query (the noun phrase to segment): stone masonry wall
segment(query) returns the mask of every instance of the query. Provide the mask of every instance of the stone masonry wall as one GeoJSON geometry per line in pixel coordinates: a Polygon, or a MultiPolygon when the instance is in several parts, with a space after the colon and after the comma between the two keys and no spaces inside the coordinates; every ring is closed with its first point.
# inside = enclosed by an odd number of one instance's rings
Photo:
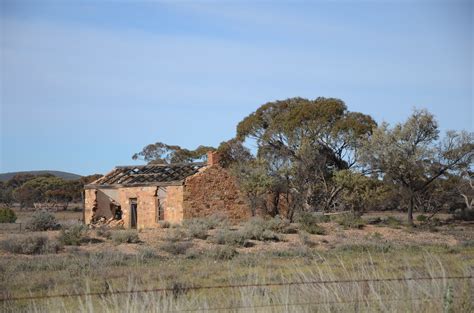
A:
{"type": "Polygon", "coordinates": [[[223,213],[231,220],[236,221],[243,220],[251,217],[251,213],[244,196],[240,191],[234,178],[229,171],[218,165],[213,165],[206,168],[200,172],[187,178],[185,182],[183,197],[184,219],[209,216],[215,213],[223,213]]]}
{"type": "Polygon", "coordinates": [[[94,208],[98,207],[97,206],[97,190],[93,189],[85,189],[84,202],[84,223],[86,224],[90,224],[92,217],[94,213],[94,208]]]}
{"type": "Polygon", "coordinates": [[[118,195],[122,210],[123,213],[122,218],[124,221],[124,228],[130,228],[130,208],[131,204],[130,199],[137,198],[137,229],[155,227],[157,226],[156,219],[156,213],[157,201],[156,192],[157,188],[153,186],[151,187],[124,187],[118,189],[118,195]]]}
{"type": "Polygon", "coordinates": [[[181,223],[183,219],[183,186],[167,186],[166,189],[166,196],[164,200],[164,220],[173,223],[181,223]]]}

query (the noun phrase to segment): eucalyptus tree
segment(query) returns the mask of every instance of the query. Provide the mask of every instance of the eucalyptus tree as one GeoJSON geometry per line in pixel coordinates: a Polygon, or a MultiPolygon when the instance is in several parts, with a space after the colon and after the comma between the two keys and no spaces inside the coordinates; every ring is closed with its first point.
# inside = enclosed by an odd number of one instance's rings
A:
{"type": "Polygon", "coordinates": [[[408,203],[408,222],[413,226],[413,212],[416,198],[427,191],[437,179],[472,166],[474,151],[473,133],[448,131],[444,137],[440,139],[438,124],[433,115],[425,110],[415,110],[411,116],[403,123],[399,123],[392,128],[386,123],[379,126],[363,142],[361,150],[361,161],[381,177],[399,187],[403,191],[403,195],[408,203]]]}
{"type": "Polygon", "coordinates": [[[217,149],[207,146],[200,146],[193,150],[189,150],[181,147],[177,145],[170,145],[160,142],[155,142],[157,143],[147,145],[139,152],[134,154],[132,157],[133,160],[141,159],[149,163],[189,163],[206,159],[208,151],[213,151],[217,149]]]}
{"type": "MultiPolygon", "coordinates": [[[[369,133],[376,124],[370,116],[361,113],[349,111],[343,101],[333,98],[320,98],[313,100],[294,98],[266,103],[244,119],[238,124],[236,139],[243,142],[250,139],[256,143],[258,158],[266,161],[269,174],[285,186],[286,193],[290,195],[295,209],[303,208],[307,210],[315,209],[316,199],[321,196],[334,198],[323,189],[321,184],[330,181],[335,171],[353,167],[357,161],[359,139],[369,133]]],[[[329,205],[325,205],[322,209],[327,209],[329,205]]]]}

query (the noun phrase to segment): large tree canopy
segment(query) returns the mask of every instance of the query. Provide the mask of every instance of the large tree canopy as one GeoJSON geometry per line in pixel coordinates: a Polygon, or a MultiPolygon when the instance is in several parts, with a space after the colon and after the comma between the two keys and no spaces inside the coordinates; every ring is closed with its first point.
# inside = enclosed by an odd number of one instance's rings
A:
{"type": "Polygon", "coordinates": [[[474,154],[474,147],[473,134],[465,132],[459,132],[449,131],[443,139],[439,140],[439,132],[438,125],[433,115],[425,110],[415,110],[411,117],[405,122],[390,128],[388,124],[384,123],[373,132],[362,145],[361,154],[361,159],[373,172],[378,174],[402,189],[409,203],[408,217],[409,223],[413,223],[413,211],[415,198],[429,188],[435,180],[450,173],[464,171],[472,166],[474,154]]]}
{"type": "MultiPolygon", "coordinates": [[[[277,194],[274,198],[278,200],[278,193],[286,193],[286,198],[291,200],[289,212],[290,219],[295,210],[313,210],[318,208],[325,210],[331,206],[339,191],[334,186],[331,181],[335,171],[351,168],[356,163],[359,139],[370,133],[376,124],[370,116],[355,112],[349,112],[343,101],[332,98],[318,98],[314,100],[299,98],[292,98],[281,101],[270,102],[262,106],[239,123],[237,127],[237,134],[236,139],[243,142],[248,139],[256,141],[257,147],[257,157],[265,161],[269,176],[273,177],[273,192],[277,194]]],[[[278,211],[275,207],[274,212],[278,211]]]]}
{"type": "Polygon", "coordinates": [[[320,98],[313,100],[301,98],[292,98],[281,101],[270,102],[261,106],[257,111],[251,114],[239,123],[237,127],[237,139],[243,141],[248,138],[256,140],[259,148],[259,154],[269,150],[294,159],[299,159],[298,151],[306,144],[316,148],[322,154],[338,169],[346,169],[355,164],[357,139],[370,132],[377,123],[369,116],[361,113],[348,111],[343,101],[335,98],[320,98]]]}

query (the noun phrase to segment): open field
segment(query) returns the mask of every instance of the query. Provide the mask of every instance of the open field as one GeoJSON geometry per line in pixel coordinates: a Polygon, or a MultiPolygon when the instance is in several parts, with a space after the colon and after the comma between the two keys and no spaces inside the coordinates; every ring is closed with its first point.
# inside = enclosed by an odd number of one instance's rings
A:
{"type": "MultiPolygon", "coordinates": [[[[2,309],[7,312],[30,311],[44,312],[67,311],[93,312],[140,311],[170,312],[191,310],[241,312],[465,312],[473,311],[474,229],[473,224],[447,223],[428,229],[421,227],[410,229],[402,225],[368,225],[351,228],[334,221],[318,223],[324,234],[308,234],[297,224],[288,224],[283,227],[258,222],[241,225],[230,225],[224,222],[195,230],[199,222],[177,227],[139,231],[137,243],[121,243],[120,235],[130,236],[134,232],[117,230],[86,230],[78,246],[65,245],[55,254],[26,255],[2,251],[0,261],[1,276],[0,285],[3,298],[34,297],[39,298],[2,302],[2,309]],[[264,237],[237,242],[230,235],[256,231],[262,224],[269,229],[264,237]],[[71,294],[100,293],[93,295],[76,297],[71,294]],[[67,296],[47,298],[42,296],[59,294],[67,296]],[[162,290],[146,292],[134,292],[158,288],[162,290]]],[[[14,241],[23,236],[47,235],[51,242],[62,236],[59,230],[18,234],[2,234],[0,238],[3,242],[14,241]]],[[[373,213],[364,218],[370,222],[373,213]]]]}

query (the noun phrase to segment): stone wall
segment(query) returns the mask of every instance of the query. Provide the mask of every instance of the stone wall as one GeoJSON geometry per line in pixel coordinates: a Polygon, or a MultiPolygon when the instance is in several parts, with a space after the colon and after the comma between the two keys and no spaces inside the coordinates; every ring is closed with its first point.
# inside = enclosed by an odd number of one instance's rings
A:
{"type": "Polygon", "coordinates": [[[96,207],[97,207],[97,190],[95,189],[85,189],[84,198],[84,223],[86,224],[90,224],[96,207]]]}
{"type": "Polygon", "coordinates": [[[156,193],[157,187],[152,186],[150,187],[124,187],[118,189],[119,202],[120,202],[123,214],[122,217],[124,221],[124,228],[130,228],[131,223],[130,218],[131,199],[137,199],[137,228],[139,229],[152,227],[156,227],[157,200],[156,193]]]}
{"type": "Polygon", "coordinates": [[[167,186],[166,189],[166,196],[164,200],[164,220],[173,223],[181,223],[183,219],[183,186],[167,186]]]}
{"type": "Polygon", "coordinates": [[[223,213],[231,220],[236,221],[243,220],[251,217],[251,213],[244,196],[240,191],[234,178],[229,171],[218,165],[214,165],[208,167],[196,174],[187,178],[185,181],[183,197],[184,219],[209,216],[215,213],[223,213]]]}

